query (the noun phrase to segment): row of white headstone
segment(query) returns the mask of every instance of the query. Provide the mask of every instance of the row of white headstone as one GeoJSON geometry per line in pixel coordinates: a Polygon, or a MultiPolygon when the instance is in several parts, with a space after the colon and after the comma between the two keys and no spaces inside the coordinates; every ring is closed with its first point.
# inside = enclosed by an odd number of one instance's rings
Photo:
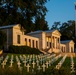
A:
{"type": "MultiPolygon", "coordinates": [[[[44,61],[45,61],[47,57],[49,57],[48,55],[44,55],[46,56],[42,56],[38,59],[37,57],[37,59],[33,59],[33,61],[30,57],[27,64],[27,60],[26,59],[24,60],[21,55],[20,58],[23,63],[24,63],[24,67],[27,67],[27,72],[29,72],[30,66],[31,63],[32,65],[33,70],[37,64],[38,70],[42,69],[40,68],[43,67],[42,68],[44,72],[46,67],[47,69],[50,63],[47,61],[45,64],[44,61]],[[41,64],[43,66],[40,66],[40,65],[41,64]],[[37,61],[34,61],[35,60],[37,61]],[[40,63],[40,64],[39,64],[39,63],[40,63]]],[[[18,61],[18,68],[20,68],[20,61],[18,61]]],[[[50,58],[49,59],[55,56],[56,55],[51,55],[50,58]]],[[[25,55],[24,56],[25,58],[25,55]]],[[[18,57],[17,58],[18,60],[18,57]]]]}
{"type": "Polygon", "coordinates": [[[56,69],[60,69],[60,68],[64,62],[67,56],[66,54],[56,66],[56,69]]]}
{"type": "Polygon", "coordinates": [[[9,56],[6,56],[6,57],[2,62],[1,64],[2,66],[3,69],[6,64],[8,60],[9,56]]]}
{"type": "Polygon", "coordinates": [[[74,68],[75,70],[74,66],[74,62],[72,54],[71,57],[71,71],[72,73],[75,72],[74,68]]]}
{"type": "MultiPolygon", "coordinates": [[[[27,73],[28,72],[30,71],[30,67],[32,67],[33,70],[37,65],[37,69],[39,70],[42,69],[43,71],[44,72],[46,68],[47,68],[61,57],[61,54],[57,56],[55,55],[51,55],[47,54],[49,55],[36,55],[38,56],[32,55],[28,56],[22,55],[13,57],[15,56],[13,55],[11,55],[10,62],[10,66],[8,67],[12,67],[14,65],[12,64],[16,62],[13,61],[16,59],[16,61],[17,65],[20,70],[22,69],[21,63],[23,63],[24,67],[28,68],[27,69],[27,73]],[[33,65],[31,65],[31,64],[32,64],[33,65]],[[15,59],[14,59],[14,58],[15,58],[15,59]]],[[[3,57],[0,58],[0,60],[2,63],[1,64],[3,69],[5,65],[6,65],[9,58],[8,54],[4,60],[3,61],[3,57]]],[[[68,55],[65,55],[60,62],[56,65],[56,69],[60,69],[60,68],[64,62],[67,56],[68,55]]],[[[74,70],[74,65],[73,58],[71,55],[71,69],[72,71],[71,72],[75,71],[74,70]]]]}
{"type": "MultiPolygon", "coordinates": [[[[10,64],[9,67],[12,67],[13,66],[14,61],[16,59],[16,62],[18,67],[21,71],[22,67],[21,67],[21,63],[23,63],[24,64],[24,67],[27,67],[27,72],[29,72],[30,71],[30,68],[31,66],[30,66],[32,64],[32,68],[34,69],[36,65],[38,70],[43,69],[44,72],[46,68],[48,68],[49,66],[51,66],[52,63],[55,62],[58,58],[62,56],[60,55],[57,56],[54,54],[54,55],[49,55],[49,54],[48,55],[38,55],[39,56],[31,55],[26,57],[25,55],[22,56],[21,54],[20,56],[16,56],[16,57],[14,57],[14,55],[11,55],[10,62],[9,62],[10,64]],[[14,58],[16,58],[14,59],[14,58]],[[55,56],[56,56],[56,57],[55,56]]],[[[3,60],[3,57],[0,58],[1,64],[3,69],[7,63],[7,61],[8,61],[9,57],[7,54],[6,58],[4,58],[4,60],[3,60]]]]}
{"type": "Polygon", "coordinates": [[[59,55],[51,59],[51,64],[52,64],[56,61],[61,57],[61,54],[59,54],[59,55]]]}

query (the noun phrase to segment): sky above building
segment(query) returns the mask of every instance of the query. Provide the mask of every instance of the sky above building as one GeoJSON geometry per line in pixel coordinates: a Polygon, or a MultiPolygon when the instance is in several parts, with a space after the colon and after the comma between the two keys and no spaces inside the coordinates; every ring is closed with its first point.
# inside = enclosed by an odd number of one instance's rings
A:
{"type": "Polygon", "coordinates": [[[68,21],[71,20],[75,20],[75,7],[74,2],[76,2],[76,0],[51,0],[46,3],[46,8],[47,6],[48,11],[46,15],[46,20],[48,23],[50,29],[51,27],[54,23],[55,22],[59,22],[63,23],[68,21]]]}

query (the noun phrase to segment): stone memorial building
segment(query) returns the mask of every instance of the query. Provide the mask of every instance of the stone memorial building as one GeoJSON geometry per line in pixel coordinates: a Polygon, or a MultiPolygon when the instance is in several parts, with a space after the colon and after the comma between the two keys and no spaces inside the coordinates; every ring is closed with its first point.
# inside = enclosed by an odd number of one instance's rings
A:
{"type": "Polygon", "coordinates": [[[74,50],[74,41],[72,40],[68,40],[60,41],[61,35],[61,34],[58,30],[54,30],[40,31],[42,30],[31,32],[25,35],[24,32],[25,31],[21,26],[20,24],[16,24],[14,25],[1,26],[0,29],[3,31],[7,34],[7,41],[5,47],[6,51],[8,49],[9,45],[25,46],[29,46],[33,48],[37,48],[41,50],[42,51],[50,53],[55,52],[56,53],[61,52],[65,52],[63,53],[69,52],[67,53],[72,52],[73,54],[74,50]]]}

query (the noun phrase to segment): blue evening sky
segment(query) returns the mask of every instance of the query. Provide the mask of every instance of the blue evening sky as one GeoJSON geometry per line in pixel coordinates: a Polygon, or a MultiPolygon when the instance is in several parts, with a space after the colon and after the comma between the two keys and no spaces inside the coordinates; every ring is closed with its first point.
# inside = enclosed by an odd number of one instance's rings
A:
{"type": "Polygon", "coordinates": [[[51,0],[46,3],[46,8],[47,6],[48,11],[46,15],[46,20],[48,23],[50,29],[51,27],[54,23],[55,22],[59,22],[60,21],[62,23],[67,22],[69,20],[75,20],[75,11],[74,2],[76,2],[76,0],[51,0]]]}

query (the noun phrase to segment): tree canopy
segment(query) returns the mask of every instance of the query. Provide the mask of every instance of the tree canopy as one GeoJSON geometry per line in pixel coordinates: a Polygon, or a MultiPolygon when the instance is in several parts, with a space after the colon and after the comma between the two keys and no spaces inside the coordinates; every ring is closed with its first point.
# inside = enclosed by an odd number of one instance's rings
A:
{"type": "Polygon", "coordinates": [[[48,30],[49,29],[48,26],[47,21],[45,19],[46,12],[48,11],[45,5],[45,2],[46,4],[48,0],[0,0],[0,25],[5,25],[18,24],[16,23],[20,24],[19,23],[25,28],[27,32],[34,31],[37,29],[37,30],[41,29],[42,30],[48,30]]]}
{"type": "Polygon", "coordinates": [[[4,33],[4,32],[0,30],[0,49],[2,49],[2,48],[6,42],[7,38],[6,40],[6,33],[4,33]]]}

